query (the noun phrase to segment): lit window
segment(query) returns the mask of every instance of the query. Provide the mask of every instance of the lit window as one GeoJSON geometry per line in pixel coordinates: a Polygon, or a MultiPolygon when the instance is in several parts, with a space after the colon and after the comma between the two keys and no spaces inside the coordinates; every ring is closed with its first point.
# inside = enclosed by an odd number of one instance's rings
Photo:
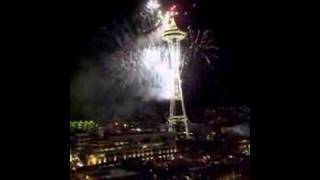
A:
{"type": "Polygon", "coordinates": [[[77,165],[79,167],[83,167],[83,164],[80,162],[78,162],[77,165]]]}
{"type": "Polygon", "coordinates": [[[97,159],[94,155],[90,155],[88,164],[90,165],[94,164],[93,165],[97,164],[97,159]]]}

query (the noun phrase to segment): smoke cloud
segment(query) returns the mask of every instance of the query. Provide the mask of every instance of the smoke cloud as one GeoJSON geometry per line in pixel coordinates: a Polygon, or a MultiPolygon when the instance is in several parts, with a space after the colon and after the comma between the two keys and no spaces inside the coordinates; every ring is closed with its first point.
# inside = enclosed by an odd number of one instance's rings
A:
{"type": "Polygon", "coordinates": [[[224,132],[228,133],[237,134],[237,135],[250,137],[250,128],[249,124],[245,123],[243,124],[239,124],[232,127],[226,128],[223,129],[224,132]]]}

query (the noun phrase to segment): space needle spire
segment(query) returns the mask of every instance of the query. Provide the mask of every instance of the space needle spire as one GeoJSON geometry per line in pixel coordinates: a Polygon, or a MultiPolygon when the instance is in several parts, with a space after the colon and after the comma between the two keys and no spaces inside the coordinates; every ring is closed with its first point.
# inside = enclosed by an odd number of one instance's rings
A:
{"type": "MultiPolygon", "coordinates": [[[[190,138],[190,135],[188,125],[188,120],[185,108],[183,95],[182,88],[181,84],[182,84],[180,72],[181,68],[182,62],[180,55],[180,41],[186,37],[186,33],[180,30],[177,26],[173,15],[171,15],[167,26],[164,30],[162,34],[162,39],[168,43],[168,47],[171,67],[173,70],[173,82],[174,92],[170,100],[170,111],[168,119],[168,131],[176,133],[178,139],[179,138],[184,137],[188,139],[190,138]]],[[[174,14],[173,10],[170,14],[174,14]]]]}

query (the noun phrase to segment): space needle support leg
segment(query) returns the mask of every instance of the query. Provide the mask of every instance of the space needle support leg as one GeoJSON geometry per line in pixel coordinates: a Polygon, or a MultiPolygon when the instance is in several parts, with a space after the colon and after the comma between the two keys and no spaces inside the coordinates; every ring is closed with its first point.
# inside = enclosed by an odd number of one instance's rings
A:
{"type": "Polygon", "coordinates": [[[179,88],[181,99],[181,103],[183,115],[185,117],[183,121],[185,128],[186,138],[188,139],[190,138],[188,125],[188,121],[185,108],[183,94],[182,90],[182,86],[181,79],[179,79],[179,88]]]}

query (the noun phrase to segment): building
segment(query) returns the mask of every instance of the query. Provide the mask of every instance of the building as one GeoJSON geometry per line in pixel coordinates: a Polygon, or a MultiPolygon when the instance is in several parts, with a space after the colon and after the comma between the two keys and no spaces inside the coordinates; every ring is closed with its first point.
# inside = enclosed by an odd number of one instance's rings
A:
{"type": "Polygon", "coordinates": [[[244,140],[239,140],[238,143],[239,151],[243,154],[247,156],[250,156],[250,139],[242,139],[244,140]]]}
{"type": "Polygon", "coordinates": [[[83,164],[77,154],[71,152],[71,149],[70,151],[70,170],[76,170],[76,168],[81,167],[83,167],[83,164]]]}
{"type": "MultiPolygon", "coordinates": [[[[187,124],[189,131],[189,139],[198,140],[212,140],[216,134],[216,133],[213,128],[212,128],[205,124],[199,123],[189,123],[187,124]]],[[[163,132],[167,131],[168,129],[168,125],[166,124],[162,124],[160,127],[160,131],[163,132]]],[[[180,139],[178,135],[176,135],[176,140],[182,139],[183,137],[184,136],[180,136],[180,139]]]]}
{"type": "Polygon", "coordinates": [[[91,138],[89,133],[85,132],[77,132],[79,133],[75,133],[73,137],[73,143],[75,152],[79,153],[83,151],[89,144],[92,138],[91,138]]]}
{"type": "Polygon", "coordinates": [[[133,171],[128,171],[123,169],[113,168],[106,168],[102,169],[98,169],[100,170],[97,172],[93,171],[89,171],[84,173],[85,174],[83,179],[88,180],[93,179],[91,180],[102,179],[118,179],[122,180],[127,179],[137,179],[137,172],[133,171]]]}
{"type": "Polygon", "coordinates": [[[230,106],[226,107],[217,107],[213,109],[207,109],[204,113],[204,117],[208,123],[209,124],[213,127],[217,127],[226,125],[231,126],[240,123],[245,122],[249,122],[250,120],[250,108],[247,106],[230,106]]]}
{"type": "Polygon", "coordinates": [[[167,42],[170,50],[169,53],[169,58],[172,70],[172,74],[167,75],[172,77],[172,85],[173,89],[170,95],[170,102],[168,122],[168,131],[176,133],[178,139],[183,138],[190,139],[190,136],[188,126],[189,120],[187,116],[185,107],[183,94],[182,89],[181,71],[182,63],[180,55],[180,41],[184,39],[187,35],[186,33],[180,30],[177,26],[173,15],[175,12],[171,10],[171,15],[168,20],[168,26],[164,30],[161,35],[163,40],[167,42]]]}
{"type": "Polygon", "coordinates": [[[88,145],[91,141],[96,135],[99,129],[97,124],[92,120],[88,120],[84,121],[70,121],[70,135],[71,133],[70,140],[71,148],[76,152],[74,153],[79,153],[83,151],[88,145]]]}
{"type": "Polygon", "coordinates": [[[129,159],[139,159],[143,161],[149,161],[153,160],[157,161],[168,160],[174,160],[177,152],[174,133],[169,133],[165,132],[163,133],[151,133],[137,134],[114,136],[110,136],[105,139],[101,139],[91,143],[85,153],[84,160],[84,166],[88,166],[107,165],[116,166],[118,162],[120,162],[129,159]]]}

